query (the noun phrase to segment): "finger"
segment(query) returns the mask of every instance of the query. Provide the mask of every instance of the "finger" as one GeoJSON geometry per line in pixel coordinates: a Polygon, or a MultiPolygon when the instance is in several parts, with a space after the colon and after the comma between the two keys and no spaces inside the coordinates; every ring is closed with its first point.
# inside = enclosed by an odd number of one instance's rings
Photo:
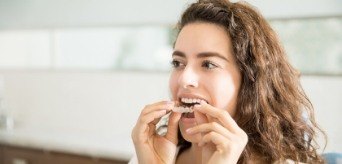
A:
{"type": "MultiPolygon", "coordinates": [[[[207,118],[204,114],[197,111],[194,111],[196,125],[198,125],[208,123],[208,119],[207,118]]],[[[203,135],[204,134],[200,134],[201,139],[203,135]]]]}
{"type": "Polygon", "coordinates": [[[173,108],[175,103],[172,101],[160,101],[162,102],[153,103],[155,104],[146,105],[144,109],[142,110],[141,115],[141,116],[144,115],[149,114],[151,112],[158,110],[168,110],[168,111],[172,109],[173,108]]]}
{"type": "MultiPolygon", "coordinates": [[[[147,134],[154,135],[157,130],[156,128],[157,124],[161,121],[160,120],[170,114],[168,113],[167,113],[161,117],[157,118],[155,118],[152,122],[148,123],[149,133],[147,134]]],[[[159,126],[158,128],[160,128],[159,126]]]]}
{"type": "Polygon", "coordinates": [[[204,123],[208,123],[209,122],[207,117],[205,116],[206,115],[198,111],[194,111],[195,119],[197,125],[204,124],[204,123]]]}
{"type": "Polygon", "coordinates": [[[211,142],[216,145],[216,146],[218,149],[218,151],[224,151],[225,147],[227,147],[227,146],[230,142],[230,140],[226,138],[222,135],[218,133],[214,132],[211,132],[203,136],[201,140],[198,144],[198,146],[202,146],[206,144],[206,143],[210,143],[211,142]]]}
{"type": "Polygon", "coordinates": [[[169,119],[168,125],[168,129],[165,137],[170,141],[175,144],[178,144],[178,127],[179,129],[178,123],[181,117],[181,113],[176,112],[172,112],[169,119]]]}
{"type": "Polygon", "coordinates": [[[216,122],[211,122],[209,123],[203,124],[187,129],[186,132],[190,134],[204,133],[208,133],[212,131],[213,131],[222,135],[227,138],[231,138],[233,135],[229,130],[223,127],[223,126],[216,122]]]}
{"type": "Polygon", "coordinates": [[[139,118],[138,122],[137,122],[136,126],[138,129],[138,133],[142,133],[146,132],[147,129],[148,131],[149,124],[153,121],[158,118],[160,118],[164,115],[166,114],[166,110],[162,110],[158,111],[150,112],[150,113],[139,118]]]}
{"type": "Polygon", "coordinates": [[[230,115],[227,111],[220,109],[214,107],[204,102],[201,102],[201,104],[198,104],[194,106],[194,110],[210,116],[215,118],[225,127],[231,131],[235,133],[238,133],[240,129],[240,128],[235,121],[230,115]]]}

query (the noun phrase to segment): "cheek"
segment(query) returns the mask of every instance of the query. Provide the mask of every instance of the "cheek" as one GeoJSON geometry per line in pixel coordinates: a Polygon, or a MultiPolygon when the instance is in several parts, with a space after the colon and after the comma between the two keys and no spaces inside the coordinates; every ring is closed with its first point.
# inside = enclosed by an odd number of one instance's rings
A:
{"type": "Polygon", "coordinates": [[[169,83],[169,88],[172,95],[172,98],[175,99],[176,97],[177,90],[178,84],[178,80],[177,76],[178,77],[176,73],[174,72],[172,72],[170,76],[169,83]]]}
{"type": "Polygon", "coordinates": [[[232,116],[235,112],[235,109],[237,101],[237,97],[239,89],[239,83],[233,80],[234,79],[230,76],[220,76],[221,78],[212,79],[212,84],[209,86],[211,87],[209,93],[211,93],[211,97],[214,101],[213,102],[215,107],[227,110],[232,116]],[[226,77],[227,78],[222,78],[222,77],[226,77]]]}

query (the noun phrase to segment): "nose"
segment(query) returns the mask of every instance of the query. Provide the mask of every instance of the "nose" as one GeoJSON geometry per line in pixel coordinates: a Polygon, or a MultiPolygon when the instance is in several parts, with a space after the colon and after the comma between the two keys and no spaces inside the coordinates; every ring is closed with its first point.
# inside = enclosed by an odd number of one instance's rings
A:
{"type": "Polygon", "coordinates": [[[185,89],[193,88],[197,88],[198,86],[198,81],[199,77],[197,73],[196,74],[195,70],[190,67],[185,67],[183,71],[180,78],[179,79],[179,85],[183,87],[185,89]]]}

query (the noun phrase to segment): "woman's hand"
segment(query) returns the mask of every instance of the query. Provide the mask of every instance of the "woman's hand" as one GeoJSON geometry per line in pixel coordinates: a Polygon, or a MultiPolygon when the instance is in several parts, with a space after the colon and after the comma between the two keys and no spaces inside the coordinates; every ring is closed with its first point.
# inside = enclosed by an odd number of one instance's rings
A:
{"type": "Polygon", "coordinates": [[[226,164],[237,163],[238,160],[248,141],[248,137],[246,133],[238,126],[234,120],[226,110],[218,109],[204,102],[203,101],[200,105],[196,105],[194,109],[195,113],[195,118],[198,125],[187,130],[186,132],[190,134],[202,134],[202,138],[198,144],[198,146],[202,147],[202,163],[218,164],[222,163],[226,164]]]}
{"type": "Polygon", "coordinates": [[[134,144],[139,164],[152,163],[158,163],[170,164],[174,162],[176,157],[176,152],[178,140],[177,134],[178,132],[178,122],[181,116],[181,113],[172,112],[169,118],[167,133],[165,136],[159,136],[155,131],[156,125],[159,121],[162,116],[166,115],[166,113],[172,110],[174,106],[174,102],[163,101],[157,103],[145,106],[145,107],[142,111],[134,128],[133,128],[131,136],[134,144]]]}

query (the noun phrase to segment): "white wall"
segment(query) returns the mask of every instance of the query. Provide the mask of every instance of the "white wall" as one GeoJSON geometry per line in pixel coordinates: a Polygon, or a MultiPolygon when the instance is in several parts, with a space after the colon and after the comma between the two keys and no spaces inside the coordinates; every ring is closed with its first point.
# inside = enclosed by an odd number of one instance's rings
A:
{"type": "MultiPolygon", "coordinates": [[[[64,132],[71,131],[80,131],[86,133],[98,133],[102,134],[112,130],[116,131],[118,136],[127,147],[123,149],[133,150],[130,137],[131,129],[135,123],[141,109],[146,104],[161,100],[168,99],[168,73],[126,72],[95,72],[91,73],[69,72],[33,72],[11,71],[1,71],[0,73],[5,81],[5,98],[11,110],[9,113],[15,118],[15,128],[48,129],[64,132]]],[[[327,133],[329,138],[329,142],[326,151],[337,151],[342,152],[342,125],[341,119],[342,111],[342,77],[324,77],[304,76],[302,80],[304,87],[312,101],[316,109],[316,115],[319,123],[327,133]]]]}
{"type": "MultiPolygon", "coordinates": [[[[342,117],[341,119],[342,113],[342,77],[328,77],[330,76],[322,77],[317,77],[313,76],[305,77],[305,75],[302,79],[302,84],[305,91],[312,103],[315,109],[316,118],[319,124],[326,133],[327,133],[328,137],[327,147],[326,150],[329,151],[335,151],[342,152],[342,140],[341,142],[342,134],[342,117]]],[[[322,143],[322,140],[319,141],[322,143]]]]}
{"type": "MultiPolygon", "coordinates": [[[[56,1],[50,0],[0,0],[0,29],[46,28],[78,27],[122,25],[153,24],[164,25],[175,24],[179,17],[181,11],[185,9],[186,5],[196,0],[146,0],[142,1],[138,0],[127,0],[123,1],[115,0],[60,0],[56,1]]],[[[281,0],[265,0],[261,1],[255,0],[246,0],[256,7],[269,19],[287,18],[334,16],[342,16],[342,1],[338,0],[289,0],[285,1],[281,0]]]]}

